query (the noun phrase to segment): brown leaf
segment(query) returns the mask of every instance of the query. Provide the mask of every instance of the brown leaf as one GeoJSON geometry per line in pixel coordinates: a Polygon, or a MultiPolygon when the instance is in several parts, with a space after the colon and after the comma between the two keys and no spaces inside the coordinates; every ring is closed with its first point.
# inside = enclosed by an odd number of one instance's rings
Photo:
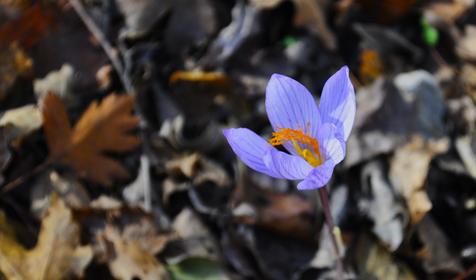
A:
{"type": "Polygon", "coordinates": [[[111,257],[108,264],[112,275],[118,279],[130,280],[134,279],[153,280],[157,279],[158,280],[169,279],[167,272],[163,265],[151,254],[146,250],[141,247],[138,241],[134,240],[127,241],[123,239],[115,228],[107,227],[102,236],[106,242],[112,243],[114,252],[112,252],[111,257]]]}
{"type": "Polygon", "coordinates": [[[156,223],[156,218],[150,214],[146,213],[142,209],[125,206],[109,197],[102,196],[91,203],[92,208],[74,209],[74,218],[83,225],[83,236],[90,241],[94,248],[95,258],[98,262],[107,264],[112,274],[118,279],[168,279],[162,264],[154,256],[162,251],[168,242],[176,238],[174,234],[167,231],[163,231],[156,223]]]}
{"type": "Polygon", "coordinates": [[[265,191],[260,191],[250,204],[242,204],[234,210],[234,218],[235,222],[255,225],[283,235],[303,240],[311,240],[313,233],[313,223],[314,209],[312,204],[304,198],[295,194],[284,194],[265,191]]]}
{"type": "Polygon", "coordinates": [[[130,114],[133,108],[133,97],[125,95],[121,96],[113,94],[107,96],[100,104],[93,102],[83,114],[73,129],[70,125],[65,107],[59,97],[53,94],[49,94],[45,97],[43,107],[44,129],[50,151],[50,159],[71,167],[82,177],[106,186],[110,186],[114,178],[126,178],[130,175],[127,170],[116,161],[109,158],[102,153],[107,152],[126,152],[138,146],[140,142],[138,137],[126,133],[137,127],[139,122],[138,118],[130,114]]]}
{"type": "Polygon", "coordinates": [[[361,80],[365,84],[369,84],[379,77],[383,71],[383,64],[379,54],[376,50],[371,49],[367,49],[362,51],[360,55],[360,63],[359,72],[361,80]]]}
{"type": "Polygon", "coordinates": [[[51,12],[51,7],[46,8],[42,4],[38,3],[33,5],[24,11],[21,16],[4,24],[5,25],[0,26],[0,48],[8,46],[11,42],[17,41],[24,47],[28,48],[32,46],[42,38],[53,24],[54,22],[54,18],[51,12]]]}
{"type": "Polygon", "coordinates": [[[10,45],[4,48],[0,48],[0,98],[3,98],[6,94],[7,90],[12,86],[18,76],[28,76],[32,70],[33,64],[32,60],[17,43],[11,43],[10,45]]]}
{"type": "Polygon", "coordinates": [[[175,235],[167,231],[163,230],[157,225],[155,217],[140,208],[124,206],[120,202],[106,196],[102,196],[89,204],[89,208],[74,209],[73,213],[75,218],[84,228],[83,232],[93,240],[96,258],[103,262],[109,258],[106,251],[108,246],[102,246],[101,240],[98,240],[99,235],[106,231],[106,228],[114,228],[125,242],[137,240],[141,248],[150,254],[154,255],[162,251],[169,240],[175,239],[175,235]]]}
{"type": "Polygon", "coordinates": [[[36,246],[31,250],[27,250],[15,240],[14,235],[4,231],[0,235],[0,269],[7,279],[13,280],[18,279],[29,279],[33,280],[48,279],[63,279],[74,276],[81,277],[84,270],[91,260],[93,255],[91,247],[87,246],[80,246],[79,226],[73,221],[71,212],[61,200],[57,200],[50,208],[43,220],[41,229],[36,246]]]}
{"type": "Polygon", "coordinates": [[[410,213],[412,225],[418,223],[432,207],[432,204],[428,197],[424,188],[430,163],[434,156],[448,150],[448,143],[447,139],[431,141],[426,141],[419,137],[415,137],[405,146],[397,150],[391,161],[390,168],[390,180],[394,185],[402,194],[406,200],[410,213]]]}

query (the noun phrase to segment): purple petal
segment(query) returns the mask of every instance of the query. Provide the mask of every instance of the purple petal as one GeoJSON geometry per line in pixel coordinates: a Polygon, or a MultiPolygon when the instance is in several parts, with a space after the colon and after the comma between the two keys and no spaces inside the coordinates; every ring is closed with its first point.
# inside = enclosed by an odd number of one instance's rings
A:
{"type": "Polygon", "coordinates": [[[298,156],[293,156],[275,149],[271,149],[264,158],[264,161],[269,170],[278,175],[284,178],[291,180],[296,180],[305,178],[311,171],[314,168],[302,158],[298,156]]]}
{"type": "Polygon", "coordinates": [[[328,160],[321,165],[313,169],[309,174],[303,181],[299,183],[297,187],[299,190],[303,190],[316,189],[325,186],[329,181],[332,175],[335,164],[330,160],[328,160]]]}
{"type": "Polygon", "coordinates": [[[341,130],[345,141],[347,140],[350,134],[355,117],[356,107],[354,89],[350,80],[348,67],[344,66],[337,72],[327,80],[322,93],[319,108],[323,123],[329,122],[335,124],[338,129],[341,130]]]}
{"type": "Polygon", "coordinates": [[[318,141],[320,144],[320,148],[324,155],[326,159],[330,158],[335,165],[339,163],[344,159],[345,155],[345,142],[344,137],[341,132],[341,131],[337,129],[335,125],[331,123],[324,123],[319,131],[318,136],[318,141]]]}
{"type": "MultiPolygon", "coordinates": [[[[273,74],[266,88],[266,109],[271,125],[275,131],[281,128],[301,129],[307,134],[315,137],[321,122],[319,112],[315,101],[311,94],[303,85],[291,78],[277,74],[273,74]]],[[[292,153],[296,153],[291,143],[286,143],[285,147],[292,153]]]]}
{"type": "Polygon", "coordinates": [[[232,149],[241,160],[250,168],[270,176],[278,178],[285,178],[267,167],[263,160],[270,150],[277,150],[268,143],[268,142],[250,130],[245,128],[233,128],[231,129],[225,129],[223,132],[232,149]]]}

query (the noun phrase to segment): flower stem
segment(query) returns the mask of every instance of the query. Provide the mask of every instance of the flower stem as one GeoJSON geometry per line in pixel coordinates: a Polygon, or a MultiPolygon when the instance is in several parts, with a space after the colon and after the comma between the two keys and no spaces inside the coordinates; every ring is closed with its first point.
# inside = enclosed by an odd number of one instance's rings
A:
{"type": "Polygon", "coordinates": [[[336,261],[337,279],[342,280],[344,279],[343,273],[344,275],[343,265],[340,252],[340,245],[342,244],[340,230],[334,223],[331,213],[329,202],[328,194],[326,186],[325,186],[318,189],[322,207],[324,212],[325,217],[325,221],[329,230],[333,245],[336,257],[336,261]]]}

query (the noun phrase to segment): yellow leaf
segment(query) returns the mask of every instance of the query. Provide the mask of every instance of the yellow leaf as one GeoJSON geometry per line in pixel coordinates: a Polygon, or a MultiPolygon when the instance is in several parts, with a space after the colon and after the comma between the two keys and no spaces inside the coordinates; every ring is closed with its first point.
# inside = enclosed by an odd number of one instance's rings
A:
{"type": "Polygon", "coordinates": [[[0,234],[0,271],[5,275],[7,279],[14,280],[18,279],[41,280],[48,280],[63,279],[74,276],[81,277],[82,273],[93,257],[93,253],[91,247],[87,246],[80,246],[80,233],[79,226],[73,221],[71,212],[64,204],[61,200],[57,200],[49,209],[43,220],[41,229],[36,246],[30,250],[26,250],[24,247],[17,243],[13,235],[4,233],[0,234]]]}
{"type": "Polygon", "coordinates": [[[230,83],[230,79],[225,74],[218,72],[207,72],[197,70],[193,71],[176,71],[170,76],[169,80],[171,84],[183,81],[186,82],[191,82],[204,83],[212,85],[215,85],[219,87],[229,87],[230,83]]]}
{"type": "Polygon", "coordinates": [[[110,186],[115,178],[126,178],[130,175],[127,170],[116,161],[103,154],[107,152],[126,152],[140,145],[140,139],[136,136],[126,133],[138,127],[139,119],[131,114],[133,107],[133,97],[125,95],[121,96],[113,94],[107,96],[100,104],[93,102],[83,114],[73,129],[70,125],[65,107],[59,97],[53,94],[48,94],[44,100],[43,109],[44,129],[50,151],[50,160],[72,167],[80,176],[106,186],[110,186]]]}

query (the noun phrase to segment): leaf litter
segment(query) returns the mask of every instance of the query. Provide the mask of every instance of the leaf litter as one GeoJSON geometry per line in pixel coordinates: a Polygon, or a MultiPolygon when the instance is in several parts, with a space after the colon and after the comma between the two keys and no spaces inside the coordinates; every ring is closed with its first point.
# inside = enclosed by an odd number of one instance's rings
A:
{"type": "Polygon", "coordinates": [[[349,65],[357,100],[357,119],[347,145],[345,162],[337,167],[330,188],[332,213],[342,232],[346,279],[473,279],[476,269],[476,126],[476,91],[475,2],[463,0],[443,1],[386,0],[381,2],[360,0],[324,1],[296,0],[183,1],[123,0],[101,1],[0,1],[0,184],[0,279],[335,279],[336,273],[331,241],[323,221],[323,211],[314,192],[297,192],[295,182],[269,178],[244,167],[225,143],[221,129],[232,127],[248,127],[268,139],[272,131],[267,122],[264,98],[267,81],[273,72],[292,76],[318,94],[327,78],[342,65],[349,65]]]}

